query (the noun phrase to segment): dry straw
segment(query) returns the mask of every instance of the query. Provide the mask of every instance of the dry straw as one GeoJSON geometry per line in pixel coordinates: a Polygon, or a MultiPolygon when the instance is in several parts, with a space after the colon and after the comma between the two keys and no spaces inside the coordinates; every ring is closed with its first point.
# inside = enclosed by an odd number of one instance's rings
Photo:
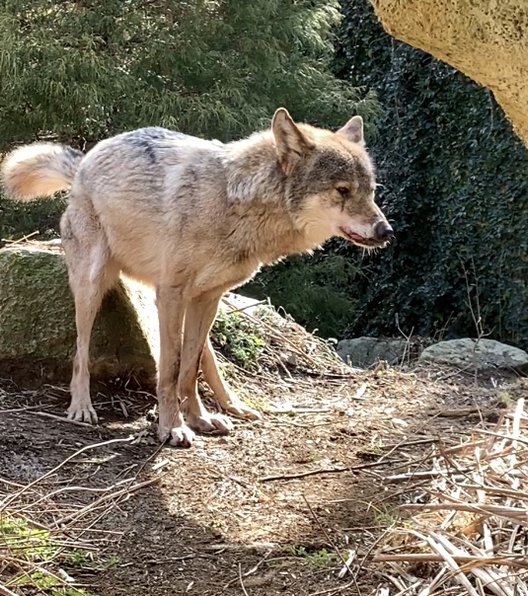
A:
{"type": "MultiPolygon", "coordinates": [[[[427,596],[439,594],[467,594],[474,596],[493,594],[500,596],[528,596],[528,418],[524,412],[524,399],[519,399],[513,412],[502,417],[493,430],[478,426],[466,442],[448,449],[436,447],[428,475],[430,479],[427,485],[421,485],[420,490],[410,489],[404,496],[406,503],[401,507],[411,515],[388,533],[373,561],[382,564],[383,573],[397,589],[392,594],[427,596]]],[[[393,481],[411,481],[416,475],[411,468],[408,473],[389,478],[393,481]]]]}
{"type": "Polygon", "coordinates": [[[160,480],[159,474],[142,481],[138,479],[139,472],[123,479],[114,484],[97,487],[76,485],[72,482],[64,484],[57,473],[70,463],[75,463],[84,453],[101,450],[120,443],[131,443],[135,438],[115,439],[83,447],[65,459],[52,469],[26,484],[16,483],[0,476],[0,595],[15,596],[27,593],[61,593],[82,596],[89,593],[86,585],[72,577],[72,569],[81,570],[85,566],[95,569],[112,564],[101,556],[100,551],[120,537],[121,532],[107,531],[101,528],[101,521],[139,490],[160,480]]]}

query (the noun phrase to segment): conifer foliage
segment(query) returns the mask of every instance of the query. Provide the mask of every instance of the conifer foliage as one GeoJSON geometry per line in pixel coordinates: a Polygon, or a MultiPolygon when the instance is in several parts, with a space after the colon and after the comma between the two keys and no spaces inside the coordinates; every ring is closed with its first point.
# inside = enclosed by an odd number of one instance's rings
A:
{"type": "Polygon", "coordinates": [[[284,104],[298,119],[308,119],[317,124],[339,125],[358,109],[366,116],[377,106],[372,97],[357,107],[358,99],[353,88],[334,77],[329,68],[333,50],[331,30],[339,20],[338,2],[322,0],[191,0],[84,0],[53,2],[49,0],[7,0],[0,5],[0,79],[3,83],[0,98],[0,147],[46,135],[90,144],[110,134],[145,125],[160,125],[207,137],[215,137],[225,140],[246,134],[267,123],[275,108],[284,104]]]}

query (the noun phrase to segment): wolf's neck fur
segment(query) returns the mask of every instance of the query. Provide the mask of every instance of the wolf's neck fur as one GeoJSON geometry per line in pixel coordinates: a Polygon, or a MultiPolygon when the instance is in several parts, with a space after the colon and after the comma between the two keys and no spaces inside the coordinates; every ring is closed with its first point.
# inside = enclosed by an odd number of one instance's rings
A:
{"type": "Polygon", "coordinates": [[[289,207],[286,195],[287,178],[279,165],[271,130],[253,135],[246,139],[228,144],[224,164],[226,174],[228,207],[236,214],[237,229],[230,231],[229,238],[231,247],[241,260],[245,258],[254,259],[262,263],[269,263],[287,255],[309,251],[327,239],[314,229],[314,222],[304,222],[294,214],[289,207]]]}
{"type": "Polygon", "coordinates": [[[257,201],[261,203],[275,202],[285,203],[285,189],[286,177],[279,165],[271,131],[267,131],[254,134],[248,138],[228,144],[224,164],[227,182],[227,194],[229,202],[240,201],[257,201]]]}

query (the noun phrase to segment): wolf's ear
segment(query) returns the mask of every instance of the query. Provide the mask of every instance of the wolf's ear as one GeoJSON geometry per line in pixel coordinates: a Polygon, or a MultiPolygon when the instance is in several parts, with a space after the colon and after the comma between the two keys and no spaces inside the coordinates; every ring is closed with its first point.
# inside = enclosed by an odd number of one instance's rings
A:
{"type": "Polygon", "coordinates": [[[278,108],[273,116],[272,125],[272,130],[281,167],[286,174],[290,175],[298,161],[313,147],[313,143],[309,141],[297,126],[285,108],[278,108]]]}
{"type": "Polygon", "coordinates": [[[347,140],[364,146],[363,124],[363,120],[361,116],[357,115],[349,120],[344,126],[337,131],[337,134],[347,137],[347,140]]]}

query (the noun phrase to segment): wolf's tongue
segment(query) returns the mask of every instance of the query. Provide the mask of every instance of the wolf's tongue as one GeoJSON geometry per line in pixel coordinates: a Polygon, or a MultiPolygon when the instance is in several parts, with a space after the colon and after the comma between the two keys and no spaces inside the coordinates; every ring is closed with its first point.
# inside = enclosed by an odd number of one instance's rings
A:
{"type": "Polygon", "coordinates": [[[350,231],[344,228],[341,228],[341,229],[343,233],[349,240],[359,242],[364,242],[365,238],[364,237],[360,235],[350,231]]]}
{"type": "Polygon", "coordinates": [[[364,242],[365,240],[365,238],[359,234],[347,232],[348,236],[352,239],[359,242],[364,242]]]}

